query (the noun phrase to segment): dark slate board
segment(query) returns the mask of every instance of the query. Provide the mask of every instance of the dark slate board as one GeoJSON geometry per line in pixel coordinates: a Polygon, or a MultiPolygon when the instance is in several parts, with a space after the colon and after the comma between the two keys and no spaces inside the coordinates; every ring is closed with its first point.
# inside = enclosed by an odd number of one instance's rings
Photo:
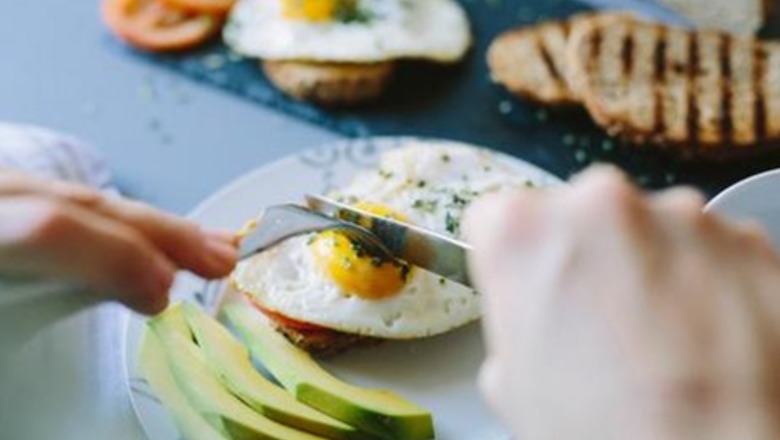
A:
{"type": "Polygon", "coordinates": [[[680,183],[695,185],[712,195],[746,176],[780,166],[780,152],[722,162],[701,162],[683,161],[656,151],[639,151],[635,148],[618,145],[593,124],[583,110],[551,110],[515,100],[490,82],[484,58],[485,51],[493,37],[505,29],[546,19],[565,17],[587,8],[570,0],[462,0],[470,15],[477,42],[467,62],[454,68],[418,64],[408,65],[401,69],[390,91],[382,101],[370,106],[351,110],[326,110],[288,99],[267,83],[255,61],[236,59],[219,41],[198,52],[175,56],[141,56],[195,79],[352,137],[375,135],[416,135],[456,139],[490,147],[523,158],[566,179],[593,162],[614,163],[625,169],[645,188],[659,188],[680,183]]]}

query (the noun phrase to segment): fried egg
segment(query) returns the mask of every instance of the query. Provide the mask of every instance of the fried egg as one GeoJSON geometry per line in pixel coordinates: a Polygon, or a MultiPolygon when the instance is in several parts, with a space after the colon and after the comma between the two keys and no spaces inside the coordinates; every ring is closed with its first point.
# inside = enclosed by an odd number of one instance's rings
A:
{"type": "Polygon", "coordinates": [[[290,60],[347,63],[370,63],[404,58],[427,59],[442,62],[453,62],[463,58],[471,44],[470,26],[465,12],[455,0],[239,0],[232,11],[224,33],[225,42],[235,51],[245,56],[273,60],[290,60]]]}
{"type": "MultiPolygon", "coordinates": [[[[443,333],[478,319],[480,315],[480,296],[474,290],[417,267],[391,261],[383,261],[365,253],[359,244],[334,230],[294,238],[239,264],[232,277],[235,287],[248,295],[263,308],[295,320],[349,333],[388,339],[405,339],[425,337],[443,333]]],[[[529,180],[490,152],[458,144],[410,141],[407,145],[390,151],[383,156],[378,167],[357,175],[350,184],[329,195],[359,209],[432,230],[453,237],[460,237],[460,222],[466,207],[476,198],[485,194],[530,184],[529,180]]]]}

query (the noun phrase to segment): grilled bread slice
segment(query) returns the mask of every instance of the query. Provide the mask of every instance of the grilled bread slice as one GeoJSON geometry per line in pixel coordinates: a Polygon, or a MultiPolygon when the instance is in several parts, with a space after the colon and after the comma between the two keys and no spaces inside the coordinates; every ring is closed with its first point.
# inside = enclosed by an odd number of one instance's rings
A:
{"type": "Polygon", "coordinates": [[[684,153],[717,151],[722,146],[748,147],[759,142],[780,141],[780,45],[713,31],[696,32],[662,25],[624,19],[605,24],[596,22],[581,27],[571,36],[568,57],[569,65],[587,108],[595,120],[612,134],[637,143],[654,142],[670,146],[682,147],[684,153]]]}
{"type": "Polygon", "coordinates": [[[268,80],[282,91],[295,99],[312,102],[327,106],[344,106],[360,104],[377,99],[386,89],[394,71],[394,64],[389,62],[370,64],[323,63],[299,61],[263,61],[262,66],[268,80]]]}
{"type": "Polygon", "coordinates": [[[570,83],[571,74],[566,57],[569,38],[579,27],[597,21],[608,21],[614,18],[627,18],[631,16],[623,13],[584,13],[563,21],[550,21],[534,26],[510,30],[498,36],[492,43],[488,51],[487,59],[493,81],[501,84],[509,91],[517,96],[542,104],[553,105],[570,105],[580,103],[580,98],[570,83]]]}

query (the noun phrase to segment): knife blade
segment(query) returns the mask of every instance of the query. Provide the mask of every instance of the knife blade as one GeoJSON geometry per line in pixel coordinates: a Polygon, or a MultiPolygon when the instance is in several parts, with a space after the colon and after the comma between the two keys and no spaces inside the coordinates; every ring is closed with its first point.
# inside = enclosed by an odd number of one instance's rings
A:
{"type": "Polygon", "coordinates": [[[325,197],[316,195],[306,195],[306,203],[310,209],[328,216],[360,225],[374,233],[390,252],[398,258],[448,279],[471,287],[468,275],[467,257],[472,248],[469,244],[434,232],[429,230],[400,222],[393,219],[375,215],[325,197]]]}

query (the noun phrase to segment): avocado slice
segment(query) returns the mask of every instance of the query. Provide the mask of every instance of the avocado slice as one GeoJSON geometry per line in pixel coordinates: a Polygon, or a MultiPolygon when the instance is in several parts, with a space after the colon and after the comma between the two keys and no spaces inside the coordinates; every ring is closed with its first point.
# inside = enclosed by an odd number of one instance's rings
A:
{"type": "Polygon", "coordinates": [[[173,419],[183,437],[190,440],[230,440],[212,426],[188,401],[186,397],[179,388],[174,377],[167,364],[167,360],[163,347],[155,335],[147,328],[144,333],[141,345],[140,358],[140,367],[143,375],[156,395],[173,419]]]}
{"type": "Polygon", "coordinates": [[[250,351],[275,377],[278,381],[300,401],[335,418],[384,438],[398,440],[426,440],[434,438],[434,428],[431,414],[426,410],[389,391],[364,389],[343,382],[325,370],[305,352],[292,344],[282,335],[275,331],[255,309],[243,302],[235,302],[225,307],[225,313],[229,321],[248,344],[250,351]]]}
{"type": "Polygon", "coordinates": [[[192,406],[210,422],[218,427],[223,427],[231,439],[274,440],[318,440],[323,438],[276,423],[255,412],[227,390],[212,373],[203,358],[189,331],[180,305],[176,305],[160,316],[150,321],[148,325],[161,344],[165,352],[170,370],[178,385],[192,406]]]}
{"type": "Polygon", "coordinates": [[[212,370],[232,392],[261,414],[282,424],[336,440],[370,440],[373,436],[360,431],[356,428],[324,414],[298,401],[283,389],[271,382],[258,372],[253,365],[248,350],[230,334],[228,330],[193,304],[183,303],[183,309],[185,318],[196,338],[201,351],[207,363],[212,370]]]}

